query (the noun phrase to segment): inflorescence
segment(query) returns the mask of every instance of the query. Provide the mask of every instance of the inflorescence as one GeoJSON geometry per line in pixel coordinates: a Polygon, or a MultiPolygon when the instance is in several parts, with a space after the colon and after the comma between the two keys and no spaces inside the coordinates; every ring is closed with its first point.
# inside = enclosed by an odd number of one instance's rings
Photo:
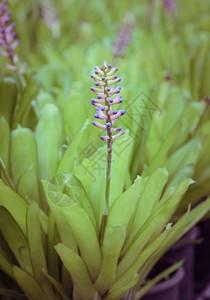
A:
{"type": "Polygon", "coordinates": [[[120,127],[113,128],[114,124],[118,118],[125,114],[126,110],[113,110],[113,106],[123,102],[122,96],[120,95],[121,87],[114,87],[113,85],[121,81],[121,78],[114,74],[119,70],[115,67],[112,68],[111,64],[107,65],[105,60],[101,68],[95,66],[95,75],[91,73],[91,77],[95,82],[96,87],[89,88],[97,95],[97,99],[91,99],[91,104],[95,106],[96,114],[93,116],[97,119],[102,120],[106,123],[104,125],[96,121],[91,122],[97,127],[103,129],[107,131],[107,135],[99,137],[103,140],[109,140],[113,141],[114,140],[126,132],[120,127]],[[113,137],[112,133],[116,133],[113,137]]]}
{"type": "Polygon", "coordinates": [[[12,70],[16,70],[16,66],[18,62],[18,55],[14,53],[14,51],[18,45],[19,44],[19,40],[17,38],[17,34],[14,30],[15,26],[15,24],[13,21],[10,25],[9,22],[11,17],[11,13],[7,11],[8,7],[7,5],[7,1],[3,1],[3,2],[0,0],[0,45],[3,49],[4,50],[0,50],[0,55],[9,58],[11,62],[11,65],[7,64],[6,67],[12,70]]]}
{"type": "Polygon", "coordinates": [[[127,48],[131,40],[131,36],[134,29],[135,25],[136,22],[134,13],[131,11],[127,11],[125,15],[124,14],[123,19],[120,25],[115,41],[113,45],[113,54],[115,58],[118,57],[125,55],[126,51],[127,48]]]}
{"type": "Polygon", "coordinates": [[[40,4],[40,10],[42,18],[44,22],[47,27],[51,32],[54,38],[56,39],[60,38],[60,20],[59,20],[55,5],[55,3],[51,0],[42,0],[42,1],[40,4]]]}
{"type": "Polygon", "coordinates": [[[176,18],[176,4],[175,0],[162,0],[163,2],[164,7],[168,14],[172,16],[174,18],[176,18]]]}

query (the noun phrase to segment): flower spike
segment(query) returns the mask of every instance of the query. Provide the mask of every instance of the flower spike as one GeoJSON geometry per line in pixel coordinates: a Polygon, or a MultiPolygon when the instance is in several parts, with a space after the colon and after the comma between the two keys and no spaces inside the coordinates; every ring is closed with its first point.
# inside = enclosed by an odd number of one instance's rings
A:
{"type": "Polygon", "coordinates": [[[113,84],[120,82],[121,78],[113,74],[118,71],[118,68],[110,66],[112,65],[110,63],[108,66],[105,60],[101,68],[95,66],[95,72],[96,76],[92,74],[90,76],[95,82],[96,87],[89,88],[97,95],[97,99],[91,99],[91,103],[95,106],[96,113],[94,117],[104,122],[105,124],[100,123],[95,121],[92,122],[93,125],[101,129],[106,130],[107,136],[100,136],[100,140],[106,141],[107,145],[107,155],[106,176],[106,180],[104,200],[104,208],[100,231],[100,242],[102,243],[103,239],[108,216],[109,212],[109,197],[111,174],[112,148],[112,142],[126,132],[120,127],[112,127],[118,118],[125,114],[126,110],[113,110],[113,106],[122,102],[122,95],[115,95],[120,93],[121,87],[114,87],[113,84]]]}
{"type": "Polygon", "coordinates": [[[113,110],[113,106],[116,104],[122,103],[122,96],[116,94],[119,94],[121,90],[121,87],[115,87],[112,85],[121,81],[121,78],[113,74],[118,71],[118,67],[112,67],[110,63],[108,66],[105,60],[101,68],[95,66],[95,73],[98,75],[91,74],[90,76],[95,82],[96,87],[89,88],[97,95],[97,99],[91,99],[91,102],[96,108],[97,113],[93,116],[96,118],[104,121],[107,125],[103,125],[99,123],[94,121],[93,125],[102,129],[106,129],[107,133],[107,136],[102,136],[101,139],[104,140],[113,140],[125,133],[121,127],[113,128],[114,124],[118,118],[125,114],[126,110],[113,110]],[[116,137],[112,136],[112,133],[122,131],[120,135],[116,133],[116,137]]]}
{"type": "MultiPolygon", "coordinates": [[[[19,43],[19,39],[17,39],[17,33],[14,31],[15,27],[15,23],[13,22],[9,24],[11,16],[11,13],[6,11],[8,8],[7,1],[4,1],[0,0],[0,47],[2,50],[0,49],[0,56],[6,57],[10,60],[10,64],[8,63],[5,64],[5,67],[13,71],[18,71],[18,66],[17,68],[18,60],[19,60],[18,55],[14,53],[14,52],[17,47],[19,43]]],[[[19,71],[19,74],[22,75],[26,66],[24,63],[19,71]]]]}
{"type": "Polygon", "coordinates": [[[13,69],[15,67],[18,60],[18,56],[14,53],[14,51],[18,45],[19,41],[19,40],[15,38],[17,37],[17,33],[13,31],[15,26],[15,23],[8,24],[10,20],[11,16],[11,12],[7,12],[8,7],[6,1],[1,2],[0,0],[0,46],[4,49],[0,51],[0,55],[9,58],[12,64],[13,69]]]}

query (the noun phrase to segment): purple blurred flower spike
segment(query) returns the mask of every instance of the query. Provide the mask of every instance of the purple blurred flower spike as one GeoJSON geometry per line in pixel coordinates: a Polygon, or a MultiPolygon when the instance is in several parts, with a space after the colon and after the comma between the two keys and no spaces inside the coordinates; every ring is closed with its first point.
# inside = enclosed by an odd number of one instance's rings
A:
{"type": "Polygon", "coordinates": [[[55,5],[54,1],[50,0],[43,0],[41,1],[40,2],[40,10],[42,19],[46,26],[50,31],[51,32],[54,39],[59,39],[61,35],[60,32],[60,22],[55,5]]]}
{"type": "Polygon", "coordinates": [[[1,3],[0,4],[0,47],[4,49],[0,51],[0,55],[6,57],[10,60],[10,64],[6,63],[5,67],[13,71],[17,71],[19,72],[20,75],[22,75],[25,68],[22,67],[21,70],[18,71],[18,66],[17,68],[18,60],[18,55],[14,53],[14,51],[17,47],[19,43],[19,39],[17,39],[17,32],[13,31],[15,27],[15,23],[13,22],[10,24],[8,24],[10,20],[11,16],[11,12],[7,12],[8,7],[7,6],[7,2],[5,1],[1,3]]]}
{"type": "Polygon", "coordinates": [[[164,8],[169,15],[173,18],[176,19],[176,1],[174,0],[162,0],[163,2],[164,8]]]}
{"type": "Polygon", "coordinates": [[[126,50],[131,40],[131,36],[134,29],[135,25],[136,22],[134,13],[131,11],[127,11],[122,20],[121,24],[120,24],[116,40],[113,45],[113,54],[115,58],[124,56],[126,52],[126,50]]]}

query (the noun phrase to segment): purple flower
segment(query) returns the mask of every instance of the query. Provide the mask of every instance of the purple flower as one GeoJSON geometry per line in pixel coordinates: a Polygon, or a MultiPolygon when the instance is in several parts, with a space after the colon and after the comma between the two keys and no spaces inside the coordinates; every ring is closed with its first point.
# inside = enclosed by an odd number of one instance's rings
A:
{"type": "Polygon", "coordinates": [[[135,23],[135,16],[133,12],[129,11],[124,15],[124,16],[120,26],[117,34],[115,43],[113,45],[113,53],[114,57],[120,57],[124,55],[127,47],[131,40],[131,35],[134,29],[135,23]]]}
{"type": "Polygon", "coordinates": [[[121,81],[121,78],[114,75],[118,70],[118,68],[112,68],[110,64],[108,66],[105,60],[101,68],[95,66],[95,75],[91,74],[90,77],[94,80],[97,87],[93,87],[89,88],[97,95],[97,99],[91,99],[91,104],[95,106],[96,111],[95,118],[104,121],[105,123],[104,125],[98,122],[93,121],[93,125],[99,128],[107,131],[107,135],[99,137],[103,140],[113,140],[120,136],[124,134],[125,132],[121,127],[113,128],[114,124],[118,118],[125,114],[126,110],[113,110],[113,106],[122,102],[122,95],[116,95],[120,93],[121,87],[114,87],[113,84],[121,81]],[[113,136],[112,135],[113,132],[119,132],[113,136]]]}
{"type": "Polygon", "coordinates": [[[176,16],[176,4],[175,0],[162,0],[163,2],[164,7],[168,14],[175,18],[176,16]]]}
{"type": "Polygon", "coordinates": [[[48,0],[42,0],[40,3],[40,10],[42,18],[46,26],[51,32],[53,36],[55,39],[59,39],[60,37],[60,21],[58,17],[54,1],[48,0]]]}
{"type": "Polygon", "coordinates": [[[6,57],[10,60],[12,65],[7,64],[7,67],[12,70],[16,70],[16,66],[18,62],[18,55],[14,53],[14,51],[18,45],[20,41],[16,38],[18,33],[14,32],[15,24],[16,23],[13,23],[9,24],[9,23],[11,16],[10,12],[7,12],[8,7],[6,1],[1,2],[3,1],[0,0],[0,47],[4,50],[0,50],[0,55],[6,57]]]}

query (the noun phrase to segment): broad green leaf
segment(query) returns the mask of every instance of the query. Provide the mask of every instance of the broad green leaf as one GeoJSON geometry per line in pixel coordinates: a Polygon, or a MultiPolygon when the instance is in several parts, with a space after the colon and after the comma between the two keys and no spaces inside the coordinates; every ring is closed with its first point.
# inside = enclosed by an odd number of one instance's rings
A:
{"type": "Polygon", "coordinates": [[[9,125],[6,119],[3,115],[0,115],[0,142],[1,140],[0,147],[0,157],[2,160],[7,170],[8,170],[8,164],[9,148],[10,130],[9,125]]]}
{"type": "Polygon", "coordinates": [[[63,218],[63,215],[62,208],[59,208],[63,206],[67,205],[69,200],[69,204],[71,200],[67,195],[59,194],[58,189],[53,185],[46,181],[42,181],[42,183],[44,190],[49,206],[53,213],[56,223],[59,235],[62,243],[76,252],[77,252],[77,244],[71,228],[67,220],[63,218]],[[65,204],[63,205],[63,201],[65,201],[65,204]],[[64,200],[69,199],[66,201],[64,200]]]}
{"type": "MultiPolygon", "coordinates": [[[[129,171],[129,169],[131,153],[133,147],[134,139],[131,138],[127,132],[123,137],[121,137],[114,142],[112,148],[112,157],[111,174],[110,195],[109,206],[111,207],[115,199],[121,195],[125,188],[127,178],[129,171]],[[120,179],[119,177],[120,174],[120,179]]],[[[104,171],[104,175],[105,177],[105,173],[104,171]]]]}
{"type": "Polygon", "coordinates": [[[171,149],[174,144],[175,139],[178,134],[180,126],[181,125],[177,122],[173,128],[170,131],[165,139],[162,143],[156,154],[154,156],[148,168],[144,170],[143,175],[149,175],[153,173],[157,168],[163,167],[165,166],[165,162],[169,155],[171,149]]]}
{"type": "Polygon", "coordinates": [[[107,300],[117,300],[122,298],[129,290],[130,289],[138,282],[139,277],[138,273],[134,273],[132,277],[131,275],[129,282],[122,286],[116,289],[112,289],[111,287],[110,291],[104,299],[107,300]]]}
{"type": "Polygon", "coordinates": [[[54,179],[54,181],[60,191],[60,192],[64,193],[70,197],[70,198],[79,202],[89,216],[96,230],[97,230],[97,226],[95,216],[93,210],[91,201],[89,200],[84,188],[82,184],[79,179],[70,173],[60,173],[62,174],[57,174],[54,179]]]}
{"type": "Polygon", "coordinates": [[[22,123],[28,114],[29,114],[31,106],[31,101],[32,101],[34,96],[36,95],[38,87],[37,81],[35,78],[31,78],[24,89],[19,102],[18,100],[18,105],[17,105],[13,116],[12,123],[12,129],[15,129],[17,126],[17,124],[22,124],[22,123]]]}
{"type": "Polygon", "coordinates": [[[5,256],[0,253],[0,269],[5,272],[12,277],[12,265],[5,257],[5,256]]]}
{"type": "Polygon", "coordinates": [[[82,93],[78,93],[72,92],[70,96],[65,102],[63,106],[62,117],[63,115],[63,120],[67,125],[68,123],[68,130],[69,136],[74,136],[78,134],[78,133],[81,129],[84,123],[84,120],[86,120],[88,116],[87,111],[85,105],[82,105],[83,95],[80,94],[82,93]]]}
{"type": "MultiPolygon", "coordinates": [[[[20,287],[30,300],[38,300],[42,299],[43,300],[49,300],[49,298],[48,295],[45,294],[43,290],[40,286],[38,282],[36,281],[34,277],[33,277],[28,273],[20,268],[16,266],[13,266],[13,275],[16,281],[20,287]]],[[[55,299],[53,296],[51,299],[55,299]]]]}
{"type": "Polygon", "coordinates": [[[5,165],[2,159],[0,157],[0,177],[1,177],[3,182],[9,187],[13,190],[15,189],[14,184],[10,177],[8,170],[7,170],[5,165]]]}
{"type": "Polygon", "coordinates": [[[170,92],[167,103],[165,108],[166,112],[164,116],[164,120],[162,124],[163,126],[161,132],[158,132],[161,134],[162,131],[162,135],[163,133],[162,140],[163,140],[167,137],[170,131],[173,127],[180,119],[180,117],[184,110],[186,105],[182,93],[179,88],[175,87],[173,87],[170,91],[170,92]]]}
{"type": "Polygon", "coordinates": [[[82,183],[92,204],[98,227],[99,229],[100,225],[104,207],[104,200],[105,182],[105,178],[104,173],[105,175],[106,161],[106,146],[98,149],[93,155],[89,156],[85,159],[77,162],[78,166],[74,174],[82,183]]]}
{"type": "Polygon", "coordinates": [[[4,116],[6,119],[9,125],[11,125],[13,115],[16,103],[17,97],[17,86],[16,81],[9,77],[5,78],[0,82],[0,100],[1,98],[0,105],[0,114],[4,116]]]}
{"type": "Polygon", "coordinates": [[[37,151],[37,147],[34,135],[31,129],[19,127],[12,131],[10,141],[10,159],[11,169],[13,177],[18,193],[26,199],[34,200],[39,201],[38,182],[38,166],[37,151]]]}
{"type": "Polygon", "coordinates": [[[107,291],[110,286],[114,281],[116,277],[116,273],[117,265],[120,255],[120,253],[126,237],[126,231],[125,226],[118,225],[120,226],[107,226],[105,232],[102,248],[102,251],[103,261],[100,273],[94,285],[95,287],[100,293],[102,295],[107,291]]]}
{"type": "Polygon", "coordinates": [[[11,289],[8,289],[0,288],[0,295],[6,296],[11,298],[8,299],[13,299],[22,300],[27,299],[27,296],[22,294],[23,293],[20,293],[11,289]]]}
{"type": "Polygon", "coordinates": [[[87,136],[87,129],[90,122],[88,119],[80,130],[77,135],[74,136],[74,137],[68,146],[58,165],[57,172],[57,174],[67,172],[74,171],[74,167],[77,160],[79,161],[80,159],[79,154],[80,144],[86,134],[87,136]]]}
{"type": "Polygon", "coordinates": [[[199,123],[200,118],[202,118],[202,114],[204,110],[204,103],[192,102],[187,105],[180,118],[180,121],[182,125],[180,129],[179,134],[177,137],[173,147],[173,152],[183,145],[187,139],[188,138],[194,133],[199,123]]]}
{"type": "Polygon", "coordinates": [[[94,299],[95,293],[96,295],[96,291],[94,288],[90,278],[86,267],[81,257],[69,248],[62,244],[57,244],[55,248],[59,255],[62,261],[66,268],[69,272],[72,278],[74,285],[74,289],[75,297],[80,299],[94,299]]]}
{"type": "Polygon", "coordinates": [[[175,174],[180,168],[185,166],[186,165],[195,165],[196,162],[200,151],[201,151],[202,147],[201,142],[199,139],[193,139],[191,140],[183,146],[181,147],[175,152],[172,155],[167,161],[166,163],[166,167],[169,172],[173,177],[175,174]]]}
{"type": "Polygon", "coordinates": [[[146,246],[148,242],[152,241],[158,236],[174,214],[181,200],[183,195],[186,191],[192,181],[192,180],[188,179],[184,179],[175,191],[169,198],[169,199],[164,202],[160,201],[156,211],[149,217],[145,224],[137,233],[135,237],[131,242],[129,246],[123,249],[123,257],[118,266],[117,273],[118,277],[122,276],[125,272],[135,261],[146,246]]]}
{"type": "Polygon", "coordinates": [[[48,216],[48,224],[47,243],[47,260],[46,258],[49,273],[53,276],[55,280],[58,280],[59,276],[59,261],[58,256],[53,246],[59,242],[57,230],[55,220],[52,211],[49,211],[48,216]]]}
{"type": "Polygon", "coordinates": [[[27,240],[23,233],[15,221],[5,208],[1,207],[0,208],[0,214],[1,216],[0,221],[0,225],[1,231],[9,247],[14,254],[21,267],[31,273],[32,273],[31,261],[30,258],[27,240]]]}
{"type": "Polygon", "coordinates": [[[42,109],[39,118],[35,131],[35,135],[37,144],[38,152],[38,157],[39,175],[40,179],[44,179],[49,180],[53,178],[56,172],[58,161],[58,152],[60,145],[61,141],[62,125],[60,113],[56,105],[52,104],[46,104],[42,109]]]}
{"type": "Polygon", "coordinates": [[[143,225],[145,222],[150,216],[157,206],[165,185],[167,181],[168,177],[168,173],[166,169],[157,169],[148,179],[148,180],[140,197],[139,196],[138,204],[137,204],[134,217],[132,219],[132,223],[129,236],[127,240],[126,241],[126,246],[128,246],[137,233],[143,225]]]}
{"type": "Polygon", "coordinates": [[[46,270],[44,270],[43,274],[44,272],[44,274],[55,288],[59,293],[61,296],[63,300],[71,300],[67,295],[62,285],[53,277],[46,272],[46,270]]]}
{"type": "MultiPolygon", "coordinates": [[[[75,239],[77,243],[82,257],[90,273],[92,279],[96,279],[100,269],[102,261],[98,239],[97,233],[91,220],[89,216],[81,206],[77,199],[72,199],[67,195],[56,191],[58,187],[44,183],[48,198],[50,206],[53,212],[55,218],[58,224],[56,217],[59,213],[60,218],[65,225],[71,229],[74,238],[72,242],[73,244],[75,239]],[[87,238],[88,237],[89,241],[87,244],[87,238]]],[[[65,227],[61,226],[58,227],[59,233],[65,236],[66,232],[62,232],[65,227]]]]}
{"type": "Polygon", "coordinates": [[[68,222],[72,230],[78,244],[79,250],[80,250],[80,254],[87,267],[91,277],[93,281],[96,279],[99,273],[101,267],[102,261],[101,253],[98,238],[94,227],[89,217],[84,210],[80,207],[76,205],[72,205],[63,209],[63,216],[68,222]],[[88,241],[87,239],[88,236],[88,241]]]}
{"type": "Polygon", "coordinates": [[[47,267],[42,238],[42,236],[39,213],[40,215],[40,210],[37,203],[35,202],[31,202],[28,207],[27,214],[27,235],[29,246],[31,260],[33,271],[34,277],[39,283],[47,295],[48,295],[54,299],[52,286],[49,283],[46,278],[43,274],[42,269],[46,269],[47,271],[47,267]],[[33,229],[35,228],[36,230],[33,229]]]}
{"type": "Polygon", "coordinates": [[[181,261],[174,264],[156,276],[156,277],[151,280],[144,286],[138,291],[135,293],[134,294],[133,298],[136,300],[141,299],[141,297],[145,294],[155,285],[163,279],[168,277],[168,276],[179,268],[183,263],[183,261],[181,261]]]}
{"type": "Polygon", "coordinates": [[[26,216],[27,204],[25,200],[5,185],[1,179],[0,182],[0,205],[7,209],[7,210],[11,215],[18,225],[24,234],[26,235],[26,216]]]}
{"type": "Polygon", "coordinates": [[[115,282],[112,288],[116,289],[123,286],[129,282],[131,277],[135,272],[139,272],[140,279],[139,284],[142,283],[143,279],[147,276],[149,272],[161,256],[183,235],[195,224],[209,211],[210,203],[210,198],[209,198],[191,212],[186,213],[170,230],[166,230],[154,240],[151,241],[144,250],[137,258],[136,260],[130,267],[119,279],[119,280],[115,282]]]}
{"type": "Polygon", "coordinates": [[[136,211],[137,204],[139,200],[145,185],[145,183],[147,180],[140,177],[137,177],[137,178],[132,186],[130,187],[114,201],[110,210],[107,222],[107,226],[116,226],[120,225],[125,226],[127,232],[127,228],[132,221],[136,211]]]}
{"type": "MultiPolygon", "coordinates": [[[[179,239],[191,228],[200,220],[210,211],[210,198],[207,199],[193,210],[191,212],[187,212],[184,216],[179,219],[177,223],[173,226],[171,228],[168,232],[169,233],[168,238],[164,239],[159,248],[159,251],[155,252],[153,252],[151,256],[148,260],[144,260],[144,264],[140,269],[140,278],[145,278],[154,265],[171,246],[179,239]]],[[[147,250],[145,250],[146,256],[147,254],[147,250]]],[[[144,255],[143,252],[142,255],[144,255]]]]}

